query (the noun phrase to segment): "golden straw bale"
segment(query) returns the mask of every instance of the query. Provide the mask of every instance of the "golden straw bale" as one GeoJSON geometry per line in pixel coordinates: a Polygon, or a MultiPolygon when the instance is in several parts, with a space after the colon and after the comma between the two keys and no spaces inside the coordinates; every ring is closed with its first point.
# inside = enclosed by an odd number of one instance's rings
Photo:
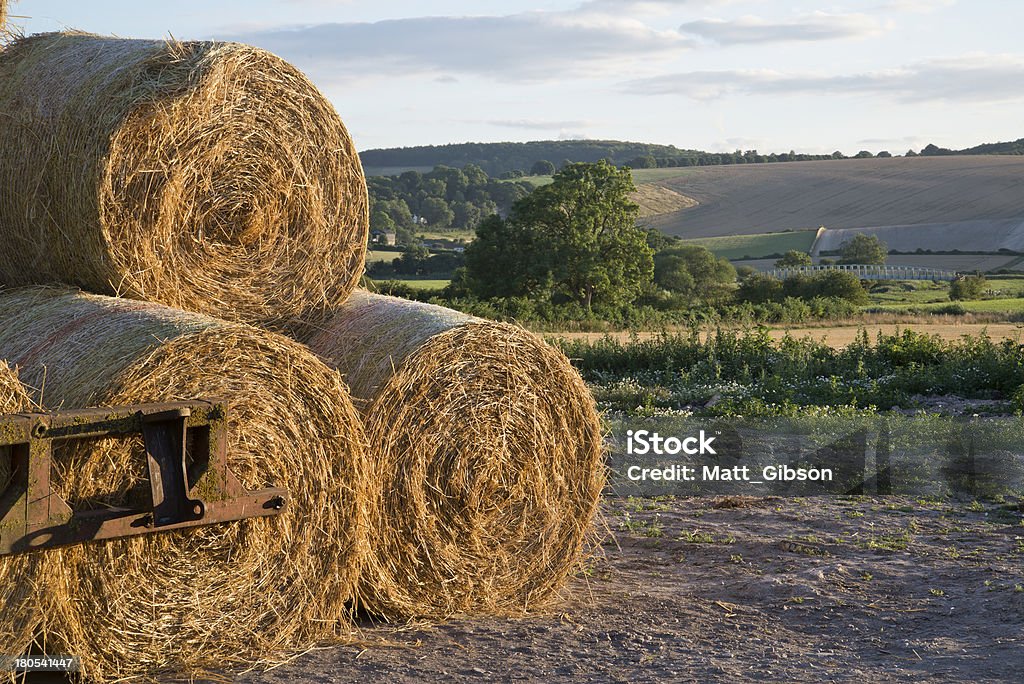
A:
{"type": "MultiPolygon", "coordinates": [[[[39,609],[38,596],[35,585],[41,554],[0,557],[0,655],[12,655],[25,654],[42,619],[39,609]]],[[[15,372],[8,367],[6,362],[0,360],[0,414],[15,413],[32,410],[31,403],[15,372]]],[[[7,447],[0,447],[0,493],[4,492],[11,479],[12,473],[10,451],[7,447]]]]}
{"type": "MultiPolygon", "coordinates": [[[[278,649],[303,648],[330,635],[348,614],[365,545],[364,513],[366,480],[365,441],[359,419],[339,375],[294,341],[241,324],[231,324],[153,304],[43,287],[0,293],[0,353],[19,365],[24,385],[38,389],[39,402],[51,409],[221,397],[229,403],[229,466],[249,490],[275,485],[289,489],[289,505],[283,515],[160,534],[74,546],[46,553],[41,571],[49,652],[79,654],[86,678],[102,681],[196,671],[259,659],[278,649]]],[[[106,440],[56,451],[54,480],[59,492],[76,508],[134,504],[149,498],[144,456],[140,440],[106,440]]]]}
{"type": "Polygon", "coordinates": [[[341,370],[364,417],[377,492],[369,506],[370,549],[359,596],[368,610],[389,618],[448,615],[461,612],[512,614],[539,607],[555,598],[571,572],[578,567],[589,537],[605,475],[601,447],[602,435],[593,399],[576,371],[559,351],[517,326],[480,320],[440,307],[357,291],[326,328],[306,339],[314,351],[341,370]]]}
{"type": "Polygon", "coordinates": [[[9,286],[67,283],[90,291],[161,303],[227,320],[278,326],[300,319],[315,322],[346,298],[362,275],[368,229],[368,202],[365,179],[353,142],[333,107],[298,70],[266,51],[234,43],[131,40],[53,32],[14,40],[0,55],[0,110],[5,114],[0,146],[0,233],[6,245],[0,253],[0,282],[9,286]]]}

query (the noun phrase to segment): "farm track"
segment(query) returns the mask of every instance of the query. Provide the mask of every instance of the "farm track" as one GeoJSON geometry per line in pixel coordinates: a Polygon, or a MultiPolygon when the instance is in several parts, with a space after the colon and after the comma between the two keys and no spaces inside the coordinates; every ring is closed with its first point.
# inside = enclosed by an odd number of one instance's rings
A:
{"type": "Polygon", "coordinates": [[[644,682],[823,682],[827,681],[908,682],[925,681],[1018,682],[1024,655],[1024,574],[1020,560],[1021,513],[1003,508],[967,506],[967,502],[918,502],[908,498],[822,497],[814,499],[733,497],[729,499],[609,499],[603,509],[611,532],[585,578],[576,579],[571,598],[551,612],[520,619],[460,618],[445,623],[392,626],[365,624],[363,645],[328,648],[304,655],[271,672],[244,676],[246,684],[451,681],[644,682]]]}
{"type": "Polygon", "coordinates": [[[834,229],[1019,218],[1024,216],[1024,157],[998,156],[959,156],[821,161],[710,167],[681,171],[678,177],[652,181],[699,201],[699,206],[648,219],[653,226],[670,234],[693,238],[812,228],[823,225],[834,229]]]}

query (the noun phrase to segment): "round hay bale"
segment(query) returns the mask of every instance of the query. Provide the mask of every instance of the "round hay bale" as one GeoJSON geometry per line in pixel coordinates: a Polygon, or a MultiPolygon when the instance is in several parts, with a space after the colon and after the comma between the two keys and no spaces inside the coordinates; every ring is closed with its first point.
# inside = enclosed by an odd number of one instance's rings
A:
{"type": "Polygon", "coordinates": [[[577,568],[590,533],[605,475],[601,452],[602,432],[592,396],[565,356],[518,326],[485,321],[440,307],[356,291],[327,328],[308,338],[311,348],[342,372],[363,414],[378,488],[370,502],[368,528],[372,542],[361,583],[360,600],[369,611],[386,617],[443,616],[463,612],[513,614],[542,606],[556,596],[570,572],[577,568]]]}
{"type": "MultiPolygon", "coordinates": [[[[220,397],[229,403],[229,466],[247,489],[281,486],[289,490],[289,506],[282,515],[173,532],[68,547],[47,553],[41,570],[49,652],[79,654],[87,678],[110,680],[162,673],[195,673],[205,668],[252,661],[280,649],[301,648],[329,636],[348,614],[364,549],[365,447],[360,421],[339,375],[298,343],[274,334],[152,304],[59,290],[34,288],[0,294],[0,354],[19,364],[25,385],[39,388],[40,403],[52,409],[220,397]]],[[[140,440],[104,440],[55,452],[54,483],[73,507],[93,508],[149,500],[144,453],[140,440]]]]}
{"type": "MultiPolygon", "coordinates": [[[[38,592],[34,589],[41,554],[24,555],[0,557],[0,653],[7,656],[25,654],[42,619],[38,602],[38,592]]],[[[15,372],[9,368],[6,362],[0,360],[0,414],[15,413],[31,410],[31,403],[15,372]]],[[[13,473],[8,447],[0,447],[0,493],[6,489],[13,473]]]]}
{"type": "Polygon", "coordinates": [[[160,303],[229,320],[277,326],[303,319],[315,323],[348,296],[362,275],[368,229],[368,202],[365,178],[353,142],[333,107],[298,70],[266,51],[234,43],[127,40],[82,34],[52,33],[16,39],[0,55],[0,111],[4,112],[4,133],[0,138],[0,234],[8,248],[0,252],[0,282],[9,286],[67,283],[92,292],[160,303]]]}

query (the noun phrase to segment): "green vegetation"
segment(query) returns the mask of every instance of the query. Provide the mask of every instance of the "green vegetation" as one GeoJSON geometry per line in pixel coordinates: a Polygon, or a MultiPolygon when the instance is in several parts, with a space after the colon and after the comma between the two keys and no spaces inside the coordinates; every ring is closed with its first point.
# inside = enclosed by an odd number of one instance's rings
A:
{"type": "MultiPolygon", "coordinates": [[[[808,155],[791,152],[763,154],[755,150],[715,153],[677,148],[673,146],[620,141],[569,140],[565,141],[538,141],[522,143],[471,143],[368,150],[360,153],[362,162],[370,174],[388,175],[412,169],[420,171],[442,165],[460,168],[470,164],[476,165],[491,175],[536,173],[537,163],[546,162],[558,167],[573,162],[593,162],[607,160],[616,165],[646,170],[678,167],[781,162],[848,158],[838,150],[828,155],[808,155]]],[[[935,156],[961,154],[1007,154],[1018,155],[1024,153],[1024,138],[1016,141],[984,144],[961,150],[952,150],[929,144],[918,153],[909,150],[906,156],[935,156]]],[[[852,158],[867,158],[875,155],[868,151],[861,151],[852,158]]],[[[877,157],[892,157],[888,151],[880,151],[877,157]]]]}
{"type": "Polygon", "coordinates": [[[809,254],[803,251],[795,250],[788,250],[782,257],[775,262],[776,268],[795,268],[809,266],[813,265],[813,260],[809,254]]]}
{"type": "Polygon", "coordinates": [[[733,260],[778,257],[790,250],[805,252],[809,251],[816,235],[815,231],[791,231],[787,232],[754,234],[684,240],[682,244],[697,244],[707,248],[718,256],[733,260]]]}
{"type": "Polygon", "coordinates": [[[373,170],[380,167],[390,168],[477,165],[491,175],[537,173],[539,163],[553,160],[560,168],[569,163],[608,161],[616,165],[637,168],[657,168],[842,158],[839,152],[829,155],[806,155],[793,152],[763,155],[754,150],[717,153],[681,149],[671,146],[619,141],[570,140],[566,141],[540,141],[521,143],[471,143],[368,150],[360,154],[363,165],[373,170]]]}
{"type": "Polygon", "coordinates": [[[725,301],[732,295],[737,275],[735,269],[726,259],[718,257],[705,248],[697,245],[685,245],[665,248],[657,252],[654,262],[654,283],[676,299],[675,304],[681,306],[689,306],[697,304],[713,304],[725,301]]]}
{"type": "Polygon", "coordinates": [[[980,275],[968,275],[951,283],[950,287],[949,296],[950,300],[978,300],[982,298],[987,287],[988,283],[984,276],[980,275]]]}
{"type": "Polygon", "coordinates": [[[529,194],[534,186],[523,182],[503,182],[489,177],[478,167],[469,165],[462,169],[439,166],[427,173],[407,171],[400,175],[371,177],[367,179],[370,202],[370,219],[371,231],[396,232],[398,244],[411,245],[416,242],[416,233],[425,231],[453,237],[461,232],[475,229],[482,219],[493,214],[508,212],[514,202],[529,194]]]}
{"type": "Polygon", "coordinates": [[[860,233],[841,245],[839,264],[885,265],[888,256],[888,248],[877,236],[860,233]]]}
{"type": "Polygon", "coordinates": [[[827,270],[811,274],[796,273],[780,281],[772,276],[760,273],[752,273],[741,281],[737,293],[737,298],[742,301],[758,304],[773,302],[781,303],[788,299],[795,299],[809,301],[819,298],[830,298],[844,300],[853,304],[865,304],[869,301],[867,294],[857,276],[849,272],[834,270],[827,270]]]}
{"type": "Polygon", "coordinates": [[[569,164],[555,175],[552,183],[538,189],[515,203],[507,221],[492,215],[479,226],[476,239],[466,249],[462,288],[479,298],[524,297],[536,300],[552,299],[573,302],[590,312],[595,301],[613,305],[631,303],[651,280],[653,268],[652,253],[647,244],[646,235],[636,224],[638,207],[628,199],[635,187],[629,173],[604,162],[593,164],[569,164]]]}
{"type": "Polygon", "coordinates": [[[580,341],[557,341],[593,388],[601,407],[641,415],[684,410],[707,415],[822,415],[914,405],[916,395],[954,395],[966,398],[1005,400],[1005,410],[1011,410],[1013,398],[1024,384],[1024,348],[1015,340],[994,341],[986,336],[951,341],[910,331],[870,339],[863,330],[857,341],[840,350],[809,338],[773,340],[764,328],[743,332],[721,330],[703,337],[696,330],[684,335],[663,335],[652,339],[620,341],[608,337],[592,344],[580,341]]]}

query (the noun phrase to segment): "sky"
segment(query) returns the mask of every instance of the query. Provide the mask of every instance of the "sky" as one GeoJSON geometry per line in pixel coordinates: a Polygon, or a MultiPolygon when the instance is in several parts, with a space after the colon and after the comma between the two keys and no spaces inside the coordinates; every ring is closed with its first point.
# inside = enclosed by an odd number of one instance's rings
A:
{"type": "Polygon", "coordinates": [[[26,33],[73,29],[130,37],[235,40],[268,49],[300,67],[333,102],[360,149],[433,144],[587,138],[640,141],[713,151],[747,150],[818,153],[921,149],[927,142],[954,148],[1024,137],[1024,44],[1019,38],[1024,12],[1021,0],[836,0],[832,2],[757,0],[251,0],[177,0],[157,3],[66,0],[20,0],[11,9],[11,23],[26,33]]]}

